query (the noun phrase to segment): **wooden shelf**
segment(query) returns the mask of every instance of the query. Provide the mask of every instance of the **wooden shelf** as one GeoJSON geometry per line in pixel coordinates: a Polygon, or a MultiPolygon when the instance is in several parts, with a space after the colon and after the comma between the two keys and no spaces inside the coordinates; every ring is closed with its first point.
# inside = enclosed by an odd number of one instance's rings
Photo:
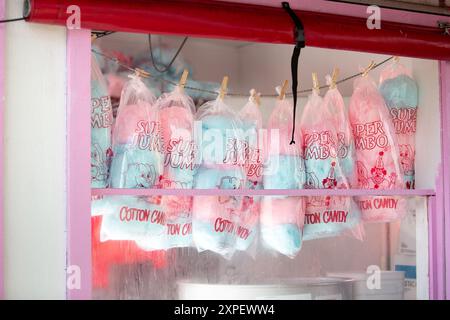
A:
{"type": "Polygon", "coordinates": [[[219,189],[129,189],[107,188],[101,189],[93,188],[91,194],[94,196],[118,195],[137,196],[171,195],[178,196],[434,196],[436,192],[432,189],[420,189],[408,190],[404,189],[390,190],[345,189],[335,189],[331,190],[325,189],[275,189],[253,190],[235,190],[231,189],[227,190],[219,189]]]}

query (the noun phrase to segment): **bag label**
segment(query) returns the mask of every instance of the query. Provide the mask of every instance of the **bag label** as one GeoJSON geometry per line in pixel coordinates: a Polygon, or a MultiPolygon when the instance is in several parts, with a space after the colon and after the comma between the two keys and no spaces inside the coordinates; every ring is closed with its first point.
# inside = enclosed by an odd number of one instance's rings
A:
{"type": "Polygon", "coordinates": [[[163,151],[163,142],[161,132],[161,127],[160,123],[156,121],[151,121],[141,120],[136,124],[136,128],[135,132],[136,134],[134,137],[133,145],[137,147],[142,150],[147,150],[154,151],[162,153],[163,151]]]}
{"type": "Polygon", "coordinates": [[[375,197],[377,198],[366,199],[358,201],[358,204],[361,210],[382,209],[397,209],[399,200],[394,198],[382,197],[375,197]]]}
{"type": "Polygon", "coordinates": [[[389,111],[393,121],[396,134],[414,134],[416,131],[417,112],[417,108],[390,108],[389,111]]]}
{"type": "Polygon", "coordinates": [[[375,148],[384,148],[389,145],[389,141],[387,136],[385,132],[384,126],[382,121],[376,121],[363,124],[355,124],[353,127],[355,142],[356,149],[363,150],[371,150],[375,148]]]}
{"type": "Polygon", "coordinates": [[[108,96],[104,96],[97,98],[91,98],[91,128],[110,128],[113,122],[113,118],[110,97],[108,96]]]}

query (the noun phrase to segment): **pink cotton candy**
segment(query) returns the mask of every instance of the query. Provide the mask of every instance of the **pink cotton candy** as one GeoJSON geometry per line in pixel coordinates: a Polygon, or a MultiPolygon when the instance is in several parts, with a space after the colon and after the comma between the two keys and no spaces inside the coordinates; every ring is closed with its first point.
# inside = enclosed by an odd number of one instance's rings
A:
{"type": "Polygon", "coordinates": [[[262,115],[258,104],[255,99],[255,95],[252,95],[247,103],[240,112],[238,116],[242,119],[242,124],[245,135],[245,139],[247,143],[247,147],[245,150],[245,167],[248,181],[247,188],[252,189],[260,189],[263,177],[263,156],[264,158],[263,149],[264,144],[263,141],[263,135],[259,134],[262,127],[262,115]]]}
{"type": "MultiPolygon", "coordinates": [[[[301,151],[299,146],[302,139],[300,130],[295,130],[295,138],[296,144],[290,144],[292,135],[292,129],[293,105],[286,99],[281,100],[277,100],[275,108],[270,117],[267,125],[268,131],[268,137],[267,150],[265,150],[265,155],[286,155],[299,156],[301,151]],[[278,140],[276,135],[271,134],[271,130],[278,130],[278,140]]],[[[300,127],[297,124],[297,129],[300,127]]]]}
{"type": "Polygon", "coordinates": [[[192,140],[192,135],[194,123],[194,119],[192,113],[188,110],[184,108],[180,107],[169,107],[171,108],[160,109],[159,114],[161,123],[162,135],[165,144],[166,153],[171,141],[177,141],[181,139],[183,142],[192,140]]]}
{"type": "Polygon", "coordinates": [[[156,132],[160,130],[160,124],[154,108],[151,104],[143,102],[139,103],[140,104],[126,105],[121,109],[116,119],[114,137],[114,143],[119,144],[127,144],[132,143],[134,137],[140,133],[147,132],[156,132]]]}
{"type": "Polygon", "coordinates": [[[125,81],[126,80],[122,77],[118,76],[115,74],[108,74],[107,77],[108,87],[108,91],[110,96],[116,98],[120,98],[121,94],[125,81]]]}
{"type": "MultiPolygon", "coordinates": [[[[357,175],[358,187],[364,189],[392,189],[403,188],[403,181],[398,158],[398,146],[390,115],[383,98],[379,93],[374,82],[369,77],[361,77],[355,81],[354,92],[351,98],[349,109],[349,116],[355,138],[357,175]]],[[[406,200],[396,197],[360,197],[358,201],[362,214],[363,220],[377,222],[394,220],[403,217],[406,212],[406,200]]]]}
{"type": "Polygon", "coordinates": [[[261,208],[262,212],[270,212],[273,214],[261,214],[261,224],[264,225],[291,224],[295,224],[301,228],[303,227],[304,219],[305,201],[300,197],[289,197],[282,199],[277,199],[273,197],[264,197],[261,203],[261,208]]]}

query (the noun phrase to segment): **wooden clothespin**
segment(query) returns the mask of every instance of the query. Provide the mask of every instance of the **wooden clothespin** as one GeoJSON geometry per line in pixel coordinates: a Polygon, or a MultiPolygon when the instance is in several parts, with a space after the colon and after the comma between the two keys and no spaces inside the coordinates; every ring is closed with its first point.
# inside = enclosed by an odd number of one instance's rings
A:
{"type": "Polygon", "coordinates": [[[95,41],[94,40],[98,39],[97,38],[97,35],[95,33],[91,33],[91,43],[95,41]]]}
{"type": "Polygon", "coordinates": [[[312,73],[313,89],[316,93],[320,92],[320,87],[317,75],[317,73],[313,72],[315,73],[312,73]]]}
{"type": "Polygon", "coordinates": [[[228,76],[224,76],[221,86],[219,95],[219,99],[223,100],[227,90],[228,82],[229,78],[228,76]]]}
{"type": "Polygon", "coordinates": [[[362,73],[362,76],[365,77],[368,75],[368,74],[374,67],[376,65],[374,61],[370,61],[372,62],[369,64],[370,65],[366,67],[362,73]]]}
{"type": "Polygon", "coordinates": [[[335,89],[336,87],[337,78],[338,78],[340,70],[338,69],[340,68],[335,67],[333,70],[333,72],[331,78],[331,82],[329,88],[331,89],[335,89]]]}
{"type": "Polygon", "coordinates": [[[144,70],[139,68],[135,68],[135,74],[140,77],[146,78],[150,77],[150,73],[144,70]]]}
{"type": "Polygon", "coordinates": [[[394,56],[393,59],[394,63],[399,63],[400,59],[400,57],[398,56],[394,56]]]}
{"type": "Polygon", "coordinates": [[[283,100],[285,97],[286,92],[288,84],[288,80],[284,80],[283,84],[282,85],[279,93],[278,100],[283,100]]]}
{"type": "Polygon", "coordinates": [[[185,86],[187,81],[187,79],[189,72],[187,69],[184,69],[184,70],[181,77],[178,85],[180,89],[181,92],[183,92],[185,86]]]}
{"type": "Polygon", "coordinates": [[[250,95],[251,99],[255,102],[257,106],[260,106],[260,93],[259,95],[255,89],[251,89],[250,91],[250,95]]]}

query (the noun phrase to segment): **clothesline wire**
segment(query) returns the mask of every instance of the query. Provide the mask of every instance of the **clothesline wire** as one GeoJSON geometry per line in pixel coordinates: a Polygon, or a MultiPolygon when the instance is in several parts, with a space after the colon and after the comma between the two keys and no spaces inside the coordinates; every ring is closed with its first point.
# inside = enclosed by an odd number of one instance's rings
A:
{"type": "MultiPolygon", "coordinates": [[[[153,78],[160,81],[176,86],[178,83],[164,78],[147,73],[148,72],[143,73],[141,69],[132,67],[122,62],[117,58],[112,57],[106,54],[99,52],[95,49],[91,49],[92,52],[109,60],[132,72],[136,73],[145,78],[153,78]]],[[[218,94],[218,92],[210,90],[193,87],[186,85],[183,87],[186,89],[212,94],[218,94]]],[[[344,82],[348,81],[363,75],[364,72],[360,72],[344,78],[337,81],[336,80],[336,84],[340,84],[344,82]]],[[[375,64],[371,69],[371,70],[375,69],[393,59],[394,59],[394,55],[380,62],[375,64]]],[[[231,92],[226,94],[229,96],[243,96],[247,98],[248,94],[238,93],[233,93],[231,92]]],[[[309,93],[313,91],[313,88],[297,91],[297,94],[309,93]]],[[[279,96],[276,94],[261,94],[260,97],[274,97],[279,96]]],[[[318,88],[321,89],[325,89],[330,87],[330,85],[323,85],[318,88]]],[[[286,93],[286,95],[292,95],[292,93],[286,93]]]]}

